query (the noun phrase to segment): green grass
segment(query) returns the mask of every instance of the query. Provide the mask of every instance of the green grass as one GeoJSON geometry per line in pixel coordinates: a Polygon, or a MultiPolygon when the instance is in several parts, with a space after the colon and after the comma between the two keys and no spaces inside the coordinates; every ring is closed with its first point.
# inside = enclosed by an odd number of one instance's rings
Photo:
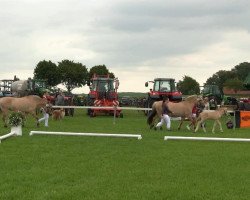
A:
{"type": "MultiPolygon", "coordinates": [[[[204,134],[201,129],[196,135],[188,131],[183,126],[182,131],[177,131],[178,122],[172,121],[173,131],[167,132],[165,126],[163,131],[150,130],[146,124],[146,118],[141,112],[124,110],[124,118],[116,118],[115,123],[112,116],[100,116],[93,118],[89,118],[84,110],[78,110],[74,117],[65,117],[62,122],[49,120],[49,128],[45,128],[42,123],[40,128],[36,128],[33,119],[28,118],[22,137],[12,137],[3,141],[0,145],[0,199],[26,199],[36,199],[40,200],[49,199],[75,199],[111,200],[130,199],[176,199],[233,200],[249,199],[250,169],[250,144],[241,142],[188,141],[164,141],[163,136],[168,135],[223,137],[238,137],[249,138],[249,129],[228,130],[225,126],[225,119],[222,120],[224,133],[211,134],[211,123],[207,123],[208,134],[204,134]],[[142,134],[143,140],[132,138],[112,138],[96,137],[29,135],[30,130],[68,131],[75,132],[120,133],[142,134]]],[[[1,123],[0,134],[7,134],[10,129],[3,128],[1,123]]]]}

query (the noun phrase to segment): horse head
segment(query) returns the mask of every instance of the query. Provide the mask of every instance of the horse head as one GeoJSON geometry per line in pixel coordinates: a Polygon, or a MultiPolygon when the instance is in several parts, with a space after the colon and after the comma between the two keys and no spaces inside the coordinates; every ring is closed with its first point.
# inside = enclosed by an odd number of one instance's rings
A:
{"type": "Polygon", "coordinates": [[[220,107],[222,108],[218,108],[221,110],[222,114],[227,115],[225,116],[229,116],[229,113],[226,111],[228,111],[227,107],[220,107]]]}

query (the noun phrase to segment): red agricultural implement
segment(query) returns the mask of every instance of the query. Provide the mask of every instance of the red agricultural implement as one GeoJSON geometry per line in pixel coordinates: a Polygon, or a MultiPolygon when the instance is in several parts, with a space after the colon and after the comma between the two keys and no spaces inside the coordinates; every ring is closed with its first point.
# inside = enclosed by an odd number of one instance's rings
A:
{"type": "Polygon", "coordinates": [[[114,115],[114,113],[116,117],[123,117],[123,114],[121,113],[121,109],[116,109],[117,106],[119,106],[118,95],[117,91],[119,84],[119,80],[116,78],[110,78],[109,75],[98,75],[94,74],[94,76],[93,76],[88,84],[90,91],[87,98],[87,106],[92,106],[95,108],[89,108],[87,114],[93,117],[100,114],[105,114],[114,115]]]}
{"type": "MultiPolygon", "coordinates": [[[[145,108],[152,108],[152,106],[155,101],[159,101],[163,99],[163,97],[168,97],[170,101],[174,102],[178,102],[182,101],[182,93],[178,91],[177,92],[175,81],[175,79],[171,78],[155,78],[154,81],[148,81],[144,84],[147,88],[149,83],[153,83],[153,86],[148,93],[148,95],[144,105],[145,108]]],[[[145,114],[148,114],[148,111],[145,111],[145,114]]]]}

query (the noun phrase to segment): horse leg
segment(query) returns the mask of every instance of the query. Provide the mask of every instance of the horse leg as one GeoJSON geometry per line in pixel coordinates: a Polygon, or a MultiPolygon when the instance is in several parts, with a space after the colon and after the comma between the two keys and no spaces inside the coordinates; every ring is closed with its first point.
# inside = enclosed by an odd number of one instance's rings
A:
{"type": "Polygon", "coordinates": [[[198,121],[196,128],[195,127],[195,132],[197,132],[200,126],[201,122],[202,121],[198,121]]]}
{"type": "Polygon", "coordinates": [[[204,121],[201,121],[201,123],[204,133],[206,133],[206,130],[204,121]]]}
{"type": "Polygon", "coordinates": [[[184,120],[181,116],[181,121],[177,129],[180,130],[181,127],[183,123],[184,120]]]}
{"type": "Polygon", "coordinates": [[[192,131],[193,129],[193,132],[195,132],[196,126],[195,127],[196,123],[196,119],[194,118],[193,117],[191,122],[193,127],[192,131]]]}
{"type": "Polygon", "coordinates": [[[39,120],[39,119],[35,112],[32,112],[31,115],[35,118],[36,122],[36,126],[39,127],[39,123],[40,125],[39,120]]]}
{"type": "Polygon", "coordinates": [[[2,118],[4,125],[5,129],[7,126],[7,122],[6,118],[8,115],[8,109],[7,111],[5,110],[6,111],[2,110],[2,118]]]}
{"type": "Polygon", "coordinates": [[[3,114],[2,118],[4,125],[5,129],[7,127],[6,116],[7,115],[3,114]]]}
{"type": "Polygon", "coordinates": [[[220,121],[218,119],[217,122],[219,124],[220,128],[220,132],[223,132],[222,126],[220,121]]]}
{"type": "Polygon", "coordinates": [[[217,121],[214,121],[212,132],[212,133],[216,133],[214,132],[217,122],[217,121]]]}
{"type": "Polygon", "coordinates": [[[150,129],[154,128],[155,126],[156,117],[155,116],[152,120],[152,121],[150,125],[150,129]]]}
{"type": "Polygon", "coordinates": [[[190,129],[190,125],[192,125],[192,131],[195,132],[195,122],[196,122],[195,118],[192,117],[194,116],[191,116],[188,118],[190,122],[190,124],[186,127],[190,129]]]}

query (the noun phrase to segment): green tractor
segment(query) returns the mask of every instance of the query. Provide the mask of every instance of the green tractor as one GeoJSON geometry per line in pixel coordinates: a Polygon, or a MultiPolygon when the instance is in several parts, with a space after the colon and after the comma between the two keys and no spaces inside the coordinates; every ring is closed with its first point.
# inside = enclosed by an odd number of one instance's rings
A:
{"type": "Polygon", "coordinates": [[[46,82],[45,80],[37,79],[33,79],[29,78],[28,80],[20,80],[14,81],[11,85],[11,92],[15,95],[13,96],[18,96],[20,97],[30,95],[37,95],[42,97],[43,93],[49,90],[46,87],[46,82]]]}
{"type": "Polygon", "coordinates": [[[210,108],[211,109],[213,110],[217,108],[217,105],[225,105],[232,106],[236,107],[238,103],[237,99],[233,97],[227,96],[226,96],[222,93],[224,92],[219,89],[218,85],[212,85],[208,84],[203,86],[203,91],[202,89],[201,94],[204,96],[202,97],[207,97],[209,98],[210,108]]]}

